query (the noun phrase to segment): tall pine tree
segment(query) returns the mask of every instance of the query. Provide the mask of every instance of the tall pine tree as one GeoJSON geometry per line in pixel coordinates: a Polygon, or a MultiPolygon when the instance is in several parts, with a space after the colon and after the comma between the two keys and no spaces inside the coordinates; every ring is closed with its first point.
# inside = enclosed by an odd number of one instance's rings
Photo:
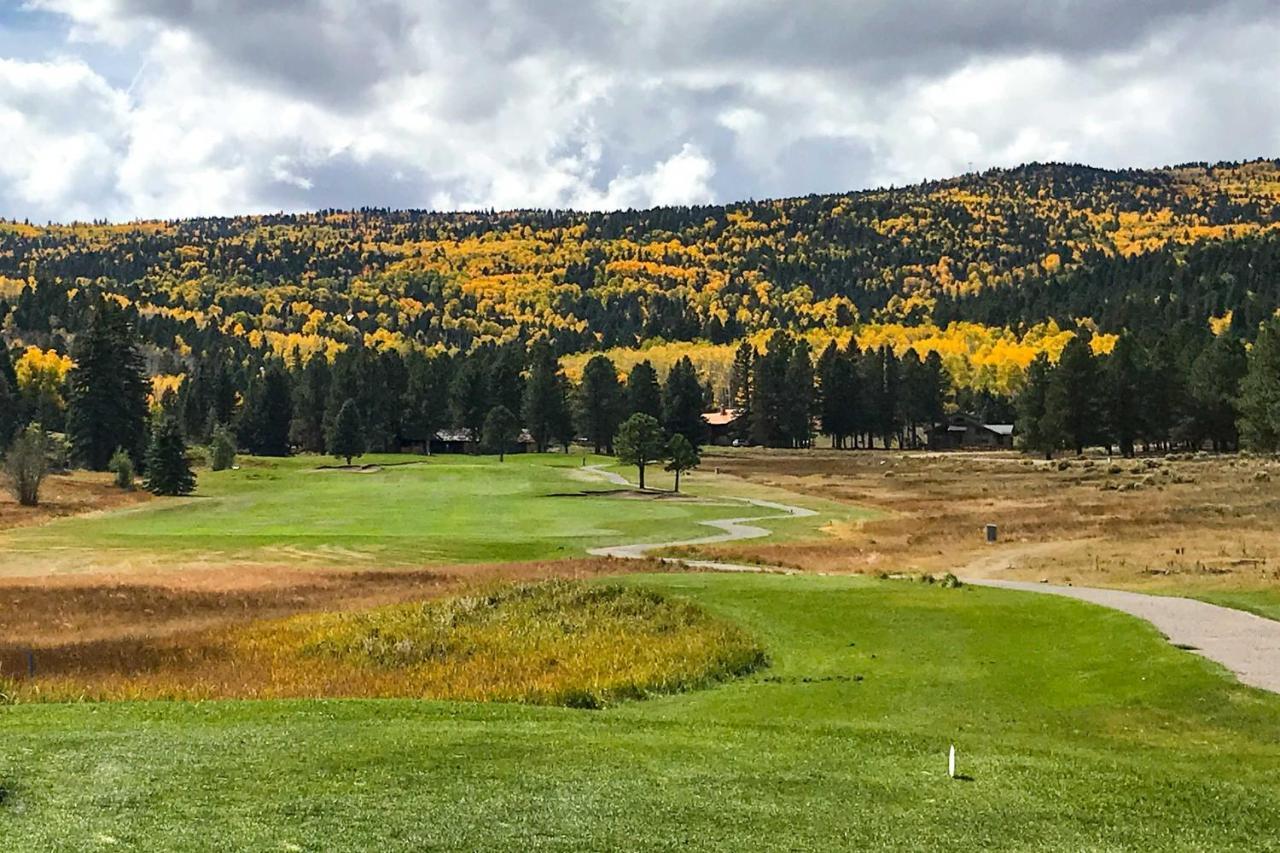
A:
{"type": "Polygon", "coordinates": [[[650,361],[644,360],[635,365],[628,375],[626,388],[627,400],[627,415],[646,414],[660,422],[663,416],[662,409],[661,391],[656,371],[650,361]]]}
{"type": "Polygon", "coordinates": [[[68,374],[69,396],[67,418],[67,432],[76,458],[87,467],[96,470],[105,470],[116,448],[122,448],[138,463],[142,463],[147,443],[147,423],[149,386],[132,321],[123,308],[110,301],[102,301],[94,308],[87,328],[76,337],[71,352],[75,365],[68,374]]]}
{"type": "Polygon", "coordinates": [[[706,429],[703,418],[704,406],[704,392],[692,361],[686,356],[677,361],[670,370],[663,387],[662,399],[664,416],[664,427],[668,436],[681,435],[696,449],[704,442],[706,429]]]}
{"type": "Polygon", "coordinates": [[[576,412],[579,431],[590,441],[596,453],[607,452],[612,453],[612,440],[623,418],[625,406],[624,390],[619,380],[616,366],[606,355],[595,355],[585,364],[581,382],[576,395],[576,412]]]}
{"type": "Polygon", "coordinates": [[[531,352],[531,366],[529,376],[525,384],[522,413],[525,425],[533,438],[539,452],[545,452],[552,442],[558,439],[563,440],[566,422],[569,418],[565,381],[559,371],[559,364],[549,346],[544,343],[538,343],[531,352]]]}
{"type": "Polygon", "coordinates": [[[1239,402],[1242,438],[1248,447],[1256,451],[1273,452],[1280,450],[1280,319],[1274,318],[1262,326],[1248,358],[1248,371],[1241,385],[1239,402]]]}

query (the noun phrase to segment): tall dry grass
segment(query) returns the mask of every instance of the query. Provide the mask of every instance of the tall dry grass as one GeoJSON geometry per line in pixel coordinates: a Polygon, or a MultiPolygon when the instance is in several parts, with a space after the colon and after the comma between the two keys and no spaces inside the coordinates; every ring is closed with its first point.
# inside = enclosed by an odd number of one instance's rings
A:
{"type": "Polygon", "coordinates": [[[112,640],[84,658],[93,664],[27,680],[11,674],[0,690],[11,701],[246,698],[405,697],[600,707],[624,700],[692,689],[751,671],[764,663],[763,651],[745,632],[688,602],[629,587],[557,580],[493,587],[472,594],[358,612],[313,613],[230,629],[159,640],[112,640]]]}

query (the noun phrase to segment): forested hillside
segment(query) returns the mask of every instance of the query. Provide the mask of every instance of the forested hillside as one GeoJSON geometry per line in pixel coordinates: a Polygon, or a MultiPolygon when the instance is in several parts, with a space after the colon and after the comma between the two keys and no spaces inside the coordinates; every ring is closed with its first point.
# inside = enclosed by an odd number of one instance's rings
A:
{"type": "MultiPolygon", "coordinates": [[[[945,405],[1012,418],[1014,396],[1056,364],[1079,331],[1093,356],[1107,356],[1123,336],[1137,376],[1174,376],[1153,441],[1205,438],[1212,428],[1189,421],[1195,411],[1193,365],[1224,358],[1231,368],[1226,388],[1202,386],[1203,395],[1232,396],[1243,370],[1244,347],[1280,306],[1280,162],[1256,162],[1113,172],[1071,165],[1031,165],[902,188],[714,206],[599,213],[539,211],[445,213],[367,210],[155,222],[48,225],[0,221],[0,326],[8,352],[0,364],[0,420],[74,428],[74,397],[97,320],[102,347],[127,347],[155,407],[166,407],[192,439],[208,440],[219,427],[234,427],[243,445],[262,453],[321,448],[343,402],[358,402],[371,448],[389,448],[449,425],[480,433],[486,415],[499,405],[526,422],[543,445],[574,430],[567,402],[529,415],[526,390],[540,382],[539,399],[569,399],[580,385],[599,385],[603,363],[588,377],[594,353],[653,392],[677,364],[680,406],[748,404],[741,358],[762,359],[781,387],[818,383],[806,406],[823,406],[822,369],[834,365],[872,391],[847,394],[884,411],[840,426],[835,436],[907,440],[945,405]],[[778,345],[797,354],[790,369],[768,355],[778,345]],[[896,387],[900,373],[920,378],[913,393],[896,387]]],[[[779,415],[753,429],[764,443],[805,444],[809,428],[779,415]]],[[[128,443],[101,441],[92,452],[97,468],[118,444],[140,456],[142,438],[131,433],[128,443]]],[[[1216,444],[1234,445],[1235,411],[1222,416],[1216,444]]],[[[671,418],[656,402],[622,407],[671,418]]],[[[597,444],[613,436],[596,427],[597,444]]]]}

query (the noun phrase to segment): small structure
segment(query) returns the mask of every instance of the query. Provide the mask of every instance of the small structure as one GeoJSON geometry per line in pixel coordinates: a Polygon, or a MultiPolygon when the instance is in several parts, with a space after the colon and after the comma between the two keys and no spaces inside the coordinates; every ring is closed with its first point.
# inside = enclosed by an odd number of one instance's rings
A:
{"type": "Polygon", "coordinates": [[[1010,424],[987,424],[970,415],[960,413],[950,417],[942,423],[934,426],[927,433],[928,449],[935,450],[978,449],[1000,449],[1013,447],[1014,426],[1010,424]]]}
{"type": "MultiPolygon", "coordinates": [[[[430,441],[429,453],[434,454],[450,454],[479,453],[481,448],[469,429],[444,429],[436,431],[430,441]]],[[[520,453],[536,451],[536,444],[528,430],[521,430],[517,441],[504,452],[511,453],[520,453]]],[[[421,453],[426,449],[425,442],[419,441],[406,442],[402,449],[421,453]]]]}
{"type": "Polygon", "coordinates": [[[729,408],[722,408],[716,411],[704,413],[702,417],[707,426],[708,443],[719,446],[730,446],[739,431],[739,422],[742,414],[740,410],[729,408]]]}

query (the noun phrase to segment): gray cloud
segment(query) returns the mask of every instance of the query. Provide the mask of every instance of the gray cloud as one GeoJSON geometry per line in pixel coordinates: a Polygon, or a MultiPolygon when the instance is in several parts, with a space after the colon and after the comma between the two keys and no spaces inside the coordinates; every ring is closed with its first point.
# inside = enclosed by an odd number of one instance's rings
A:
{"type": "MultiPolygon", "coordinates": [[[[573,4],[549,0],[100,0],[28,0],[66,30],[47,28],[45,58],[59,68],[89,67],[102,79],[82,81],[82,112],[108,111],[101,134],[47,108],[38,85],[0,102],[24,118],[22,132],[56,140],[62,127],[82,140],[79,157],[94,151],[96,177],[81,189],[44,178],[58,193],[41,196],[19,166],[0,167],[0,191],[8,210],[98,211],[115,217],[372,204],[395,206],[632,205],[667,199],[703,201],[839,190],[875,183],[908,181],[1033,159],[1071,159],[1115,166],[1276,154],[1280,143],[1280,99],[1275,90],[1280,13],[1272,0],[952,0],[811,0],[802,4],[765,0],[586,0],[573,4]],[[146,65],[126,97],[119,69],[146,65]]],[[[0,38],[0,50],[28,65],[41,56],[29,46],[19,55],[0,38]]]]}

